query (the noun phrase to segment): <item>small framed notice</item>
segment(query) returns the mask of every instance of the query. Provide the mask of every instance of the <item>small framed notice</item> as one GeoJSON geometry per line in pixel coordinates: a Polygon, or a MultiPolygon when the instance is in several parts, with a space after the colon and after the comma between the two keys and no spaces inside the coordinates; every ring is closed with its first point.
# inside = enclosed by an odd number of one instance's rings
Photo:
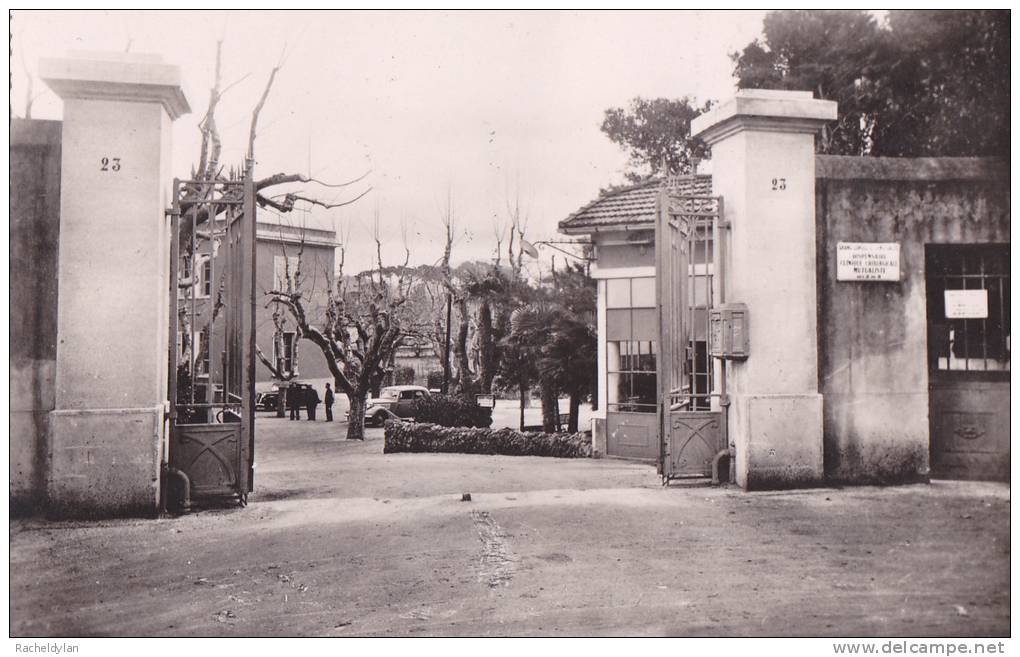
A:
{"type": "Polygon", "coordinates": [[[837,281],[890,281],[895,282],[900,280],[900,243],[864,243],[838,242],[837,247],[837,281]]]}
{"type": "Polygon", "coordinates": [[[987,290],[944,290],[945,316],[949,319],[986,319],[988,315],[988,300],[987,290]]]}

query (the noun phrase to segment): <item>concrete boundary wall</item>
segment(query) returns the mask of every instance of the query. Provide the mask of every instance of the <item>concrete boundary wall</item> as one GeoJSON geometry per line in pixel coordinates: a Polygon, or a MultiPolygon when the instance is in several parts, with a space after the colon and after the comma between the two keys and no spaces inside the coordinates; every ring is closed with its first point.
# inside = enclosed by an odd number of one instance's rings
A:
{"type": "Polygon", "coordinates": [[[54,386],[57,330],[57,270],[60,206],[61,121],[13,119],[10,125],[10,196],[9,200],[10,310],[10,347],[9,490],[12,515],[29,515],[41,512],[45,501],[48,448],[49,413],[56,403],[54,386]]]}
{"type": "Polygon", "coordinates": [[[930,442],[925,267],[925,244],[1010,243],[1009,164],[998,158],[874,158],[819,156],[816,161],[816,205],[819,389],[824,397],[824,447],[826,480],[838,483],[895,483],[928,479],[930,442]],[[836,281],[836,247],[839,242],[894,242],[900,244],[900,281],[836,281]]]}

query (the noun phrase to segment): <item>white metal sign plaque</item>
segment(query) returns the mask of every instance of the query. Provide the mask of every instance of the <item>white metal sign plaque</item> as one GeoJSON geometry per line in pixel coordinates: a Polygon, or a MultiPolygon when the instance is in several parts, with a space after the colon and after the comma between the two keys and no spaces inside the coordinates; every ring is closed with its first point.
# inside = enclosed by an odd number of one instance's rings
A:
{"type": "Polygon", "coordinates": [[[837,247],[837,281],[900,281],[900,243],[866,243],[838,242],[837,247]]]}
{"type": "Polygon", "coordinates": [[[944,290],[945,308],[945,317],[951,319],[987,319],[988,312],[987,290],[944,290]]]}

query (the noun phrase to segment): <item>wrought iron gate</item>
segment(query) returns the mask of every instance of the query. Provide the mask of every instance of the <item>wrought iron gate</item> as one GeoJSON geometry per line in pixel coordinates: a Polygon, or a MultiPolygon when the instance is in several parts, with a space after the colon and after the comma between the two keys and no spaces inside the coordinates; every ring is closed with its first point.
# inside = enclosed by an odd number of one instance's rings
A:
{"type": "Polygon", "coordinates": [[[722,260],[719,256],[722,201],[720,197],[674,195],[667,187],[660,191],[656,225],[656,270],[660,357],[657,362],[660,430],[660,473],[666,482],[674,478],[712,476],[713,459],[727,448],[724,371],[722,363],[717,378],[716,365],[711,357],[709,321],[710,309],[714,306],[713,277],[722,273],[722,260]]]}
{"type": "Polygon", "coordinates": [[[255,233],[256,229],[252,168],[249,164],[224,180],[175,180],[173,188],[171,262],[169,390],[170,394],[168,476],[181,484],[177,494],[186,509],[192,498],[234,498],[243,505],[253,488],[254,458],[255,233]]]}

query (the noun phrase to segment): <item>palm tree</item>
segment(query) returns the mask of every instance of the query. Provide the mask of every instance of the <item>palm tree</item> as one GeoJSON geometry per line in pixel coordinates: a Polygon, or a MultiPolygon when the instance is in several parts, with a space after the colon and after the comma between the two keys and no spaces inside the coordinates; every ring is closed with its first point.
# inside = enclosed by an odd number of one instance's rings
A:
{"type": "Polygon", "coordinates": [[[558,424],[558,395],[565,392],[570,398],[568,431],[577,432],[580,403],[594,396],[597,336],[595,322],[595,294],[592,280],[579,265],[553,275],[553,287],[536,290],[533,301],[516,309],[511,316],[511,330],[506,343],[510,348],[504,354],[505,364],[512,367],[517,363],[530,368],[531,378],[538,381],[542,392],[543,426],[545,431],[555,431],[558,424]],[[509,350],[515,350],[517,357],[510,357],[509,350]]]}

